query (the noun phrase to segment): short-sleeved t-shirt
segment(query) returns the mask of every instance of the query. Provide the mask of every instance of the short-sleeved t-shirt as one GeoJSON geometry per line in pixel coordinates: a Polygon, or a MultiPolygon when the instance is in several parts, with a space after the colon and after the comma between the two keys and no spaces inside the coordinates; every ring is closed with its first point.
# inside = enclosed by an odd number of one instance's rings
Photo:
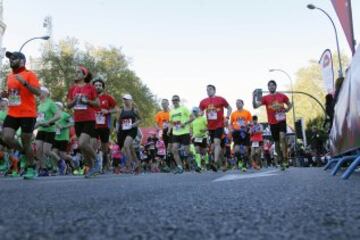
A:
{"type": "Polygon", "coordinates": [[[262,142],[263,140],[262,131],[263,133],[263,128],[261,124],[257,123],[258,124],[253,124],[250,128],[250,133],[251,137],[250,138],[251,142],[262,142]]]}
{"type": "Polygon", "coordinates": [[[155,121],[160,128],[163,129],[167,129],[169,127],[169,123],[170,113],[165,111],[162,111],[158,112],[155,116],[155,121]]]}
{"type": "Polygon", "coordinates": [[[270,94],[262,97],[261,103],[266,106],[268,121],[270,125],[276,124],[280,122],[286,121],[286,115],[285,110],[284,103],[289,103],[289,100],[287,96],[281,93],[276,93],[274,94],[270,94]],[[275,109],[280,108],[277,110],[275,109]]]}
{"type": "Polygon", "coordinates": [[[61,127],[61,129],[57,129],[56,131],[55,140],[60,141],[69,141],[70,137],[70,129],[69,127],[65,128],[64,127],[68,125],[68,124],[72,122],[72,118],[71,115],[65,112],[62,112],[61,115],[60,119],[57,121],[57,125],[61,127]]]}
{"type": "MultiPolygon", "coordinates": [[[[36,100],[34,94],[26,87],[19,82],[16,78],[16,73],[10,73],[7,78],[7,86],[9,95],[8,98],[9,102],[8,109],[8,115],[12,117],[21,118],[37,118],[36,105],[36,100]]],[[[36,75],[32,71],[26,70],[25,68],[17,73],[23,77],[27,83],[33,87],[38,88],[40,87],[39,81],[36,75]]]]}
{"type": "Polygon", "coordinates": [[[223,128],[224,126],[224,108],[227,108],[229,105],[227,101],[223,98],[218,96],[214,96],[216,97],[211,97],[204,99],[200,102],[200,108],[203,112],[205,109],[205,113],[208,121],[208,129],[211,130],[215,130],[219,128],[223,128]]]}
{"type": "MultiPolygon", "coordinates": [[[[53,118],[58,110],[58,109],[54,101],[49,98],[46,99],[38,105],[37,117],[36,121],[39,122],[46,122],[53,118]]],[[[55,132],[55,125],[51,125],[53,126],[45,127],[40,126],[38,129],[39,131],[50,132],[55,132]]]]}
{"type": "Polygon", "coordinates": [[[96,128],[110,128],[111,124],[111,114],[107,114],[105,115],[101,113],[101,109],[105,109],[108,110],[113,109],[117,104],[115,100],[111,95],[105,93],[100,95],[99,94],[100,108],[95,108],[96,112],[96,128]]]}
{"type": "Polygon", "coordinates": [[[231,116],[231,125],[234,130],[239,130],[243,127],[246,127],[252,120],[252,116],[250,112],[244,109],[240,110],[238,110],[232,113],[231,116]]]}
{"type": "Polygon", "coordinates": [[[198,138],[206,138],[207,136],[207,120],[205,116],[199,116],[192,121],[191,125],[192,133],[193,137],[198,138]]]}
{"type": "Polygon", "coordinates": [[[190,126],[191,125],[187,124],[183,127],[180,127],[180,125],[190,120],[190,112],[186,107],[182,106],[180,106],[180,107],[172,109],[170,112],[170,122],[173,126],[173,135],[177,136],[187,134],[191,133],[190,132],[190,126]]]}
{"type": "MultiPolygon", "coordinates": [[[[96,117],[96,113],[95,108],[89,105],[78,102],[79,103],[76,103],[73,109],[74,109],[74,121],[77,122],[91,121],[95,121],[96,117]]],[[[86,84],[82,86],[75,85],[70,88],[67,96],[68,100],[73,100],[77,96],[79,95],[88,99],[89,100],[93,101],[97,98],[97,94],[96,90],[93,85],[86,83],[88,84],[86,84]]]]}

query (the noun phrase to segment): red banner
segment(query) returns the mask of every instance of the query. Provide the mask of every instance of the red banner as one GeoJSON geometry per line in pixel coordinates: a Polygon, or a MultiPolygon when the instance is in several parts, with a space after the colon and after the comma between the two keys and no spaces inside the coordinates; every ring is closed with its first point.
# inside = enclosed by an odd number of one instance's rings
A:
{"type": "Polygon", "coordinates": [[[344,32],[349,45],[351,49],[353,56],[355,52],[355,43],[353,29],[352,17],[351,4],[351,0],[331,0],[331,1],[336,12],[344,32]]]}

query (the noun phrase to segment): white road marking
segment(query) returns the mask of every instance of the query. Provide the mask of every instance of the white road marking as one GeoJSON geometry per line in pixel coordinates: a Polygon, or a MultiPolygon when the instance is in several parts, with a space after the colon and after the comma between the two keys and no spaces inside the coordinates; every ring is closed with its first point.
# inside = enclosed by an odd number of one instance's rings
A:
{"type": "Polygon", "coordinates": [[[214,182],[227,181],[229,181],[243,179],[254,178],[263,177],[274,176],[278,175],[279,171],[280,170],[273,170],[269,171],[257,173],[247,174],[229,174],[219,178],[218,178],[212,181],[214,182]]]}

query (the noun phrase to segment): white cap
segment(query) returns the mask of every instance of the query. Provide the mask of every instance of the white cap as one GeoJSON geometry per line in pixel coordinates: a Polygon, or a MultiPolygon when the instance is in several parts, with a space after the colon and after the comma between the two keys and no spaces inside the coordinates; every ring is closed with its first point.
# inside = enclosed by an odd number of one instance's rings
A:
{"type": "Polygon", "coordinates": [[[55,102],[55,103],[59,108],[63,109],[63,103],[59,102],[55,102]]]}
{"type": "Polygon", "coordinates": [[[8,101],[9,102],[7,98],[1,98],[1,101],[3,101],[7,103],[8,105],[8,101]]]}
{"type": "Polygon", "coordinates": [[[49,89],[43,86],[41,86],[40,90],[45,93],[50,94],[49,89]]]}
{"type": "Polygon", "coordinates": [[[132,96],[129,94],[124,94],[122,98],[128,100],[132,100],[132,96]]]}

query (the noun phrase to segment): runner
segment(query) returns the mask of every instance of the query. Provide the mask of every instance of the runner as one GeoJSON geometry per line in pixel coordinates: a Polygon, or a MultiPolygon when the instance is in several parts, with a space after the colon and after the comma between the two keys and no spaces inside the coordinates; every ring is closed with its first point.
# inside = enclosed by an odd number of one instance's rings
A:
{"type": "Polygon", "coordinates": [[[124,152],[126,159],[126,167],[125,172],[134,172],[135,174],[139,174],[141,170],[140,163],[136,155],[134,147],[134,139],[136,138],[138,131],[138,127],[141,121],[138,110],[133,102],[133,97],[129,94],[125,94],[123,97],[124,105],[120,110],[119,123],[119,127],[117,135],[117,139],[120,149],[124,148],[124,152]]]}
{"type": "Polygon", "coordinates": [[[99,166],[95,166],[96,157],[96,153],[94,149],[92,144],[91,139],[96,137],[95,126],[96,113],[95,108],[100,106],[97,94],[95,89],[91,83],[92,75],[88,70],[88,69],[82,66],[78,66],[76,69],[76,75],[75,84],[69,89],[67,97],[67,108],[74,108],[74,118],[76,135],[77,135],[79,143],[79,148],[82,154],[87,165],[91,169],[85,174],[85,178],[93,177],[100,172],[99,166]]]}
{"type": "MultiPolygon", "coordinates": [[[[38,112],[35,126],[38,130],[35,141],[36,157],[38,161],[38,176],[50,176],[47,165],[47,160],[49,160],[50,156],[51,149],[54,142],[56,129],[55,128],[55,123],[61,116],[55,103],[49,96],[50,94],[49,90],[45,87],[41,87],[40,103],[38,106],[38,112]]],[[[57,165],[57,161],[56,164],[53,164],[53,168],[56,172],[57,165]]]]}
{"type": "Polygon", "coordinates": [[[266,107],[269,125],[270,125],[271,133],[272,137],[275,142],[275,147],[279,162],[281,166],[281,170],[285,170],[288,165],[287,153],[286,134],[287,127],[286,122],[286,113],[292,108],[292,104],[289,100],[287,96],[281,93],[276,92],[277,84],[273,79],[268,82],[268,89],[271,94],[264,96],[260,96],[261,92],[258,90],[253,91],[253,105],[255,109],[263,105],[267,106],[266,107]],[[287,105],[286,109],[284,105],[287,105]]]}
{"type": "Polygon", "coordinates": [[[108,171],[110,167],[109,162],[109,140],[111,124],[111,114],[118,113],[119,109],[115,100],[112,96],[105,92],[105,83],[103,79],[99,77],[93,80],[93,84],[96,89],[100,102],[100,107],[96,109],[96,133],[97,137],[101,140],[101,149],[103,160],[103,170],[104,172],[108,171]]]}
{"type": "Polygon", "coordinates": [[[250,128],[250,132],[251,138],[250,136],[251,146],[251,158],[254,169],[260,169],[261,166],[262,168],[264,164],[262,164],[261,157],[262,153],[263,135],[262,137],[263,132],[263,128],[261,124],[257,122],[259,121],[257,116],[253,116],[252,120],[252,124],[250,128]]]}
{"type": "Polygon", "coordinates": [[[229,120],[232,109],[228,102],[224,98],[219,96],[215,96],[216,90],[215,85],[208,85],[207,90],[208,98],[203,99],[200,103],[200,107],[201,111],[205,111],[207,117],[208,123],[208,127],[210,138],[212,145],[212,149],[214,153],[214,161],[216,162],[211,163],[211,167],[213,171],[217,171],[217,168],[215,164],[219,164],[219,162],[222,152],[225,145],[223,136],[224,134],[224,122],[229,120]],[[224,118],[224,108],[228,109],[227,110],[226,121],[224,118]]]}
{"type": "Polygon", "coordinates": [[[70,138],[70,129],[74,124],[71,115],[63,111],[63,104],[60,102],[56,102],[60,116],[60,118],[55,125],[56,129],[56,133],[53,148],[51,153],[53,158],[57,160],[59,167],[60,175],[64,175],[68,172],[73,172],[71,171],[67,171],[67,166],[71,166],[71,170],[74,170],[74,166],[72,158],[68,153],[68,149],[70,138]]]}
{"type": "Polygon", "coordinates": [[[208,134],[207,125],[207,121],[206,117],[201,114],[201,110],[197,107],[192,108],[192,114],[194,115],[194,119],[191,123],[192,143],[194,144],[196,155],[195,153],[195,158],[197,162],[197,166],[201,168],[204,167],[206,162],[208,162],[207,150],[208,134]]]}
{"type": "Polygon", "coordinates": [[[247,171],[247,166],[249,163],[249,151],[250,141],[249,128],[249,124],[252,120],[251,113],[243,108],[244,104],[243,100],[239,99],[235,101],[237,110],[232,113],[230,121],[231,123],[232,136],[234,144],[234,154],[237,160],[238,165],[243,171],[247,171]]]}
{"type": "Polygon", "coordinates": [[[36,175],[33,154],[33,150],[31,145],[32,141],[31,141],[37,115],[36,108],[36,101],[35,96],[40,96],[40,85],[37,76],[31,71],[26,69],[25,66],[26,60],[25,55],[20,52],[6,52],[6,56],[10,61],[10,66],[12,69],[12,73],[7,76],[7,93],[6,91],[1,94],[4,97],[8,96],[9,102],[8,112],[3,125],[3,142],[10,148],[18,150],[24,153],[26,157],[26,162],[24,179],[33,179],[36,175]],[[20,128],[21,130],[21,135],[22,145],[15,138],[15,133],[20,128]]]}
{"type": "MultiPolygon", "coordinates": [[[[191,169],[192,165],[193,167],[193,162],[191,158],[189,149],[190,145],[190,124],[192,121],[191,112],[185,107],[180,105],[180,98],[177,94],[172,97],[172,101],[174,108],[170,112],[170,122],[173,136],[172,141],[172,152],[177,165],[177,166],[174,172],[176,174],[182,174],[184,171],[183,165],[180,157],[179,150],[182,145],[184,151],[184,155],[191,169]]],[[[198,172],[202,171],[197,165],[194,169],[198,172]]]]}
{"type": "Polygon", "coordinates": [[[156,126],[160,134],[159,134],[162,138],[165,144],[166,150],[166,165],[168,166],[162,166],[162,171],[166,172],[170,171],[171,162],[172,158],[171,153],[172,145],[171,147],[172,134],[169,129],[169,114],[170,112],[169,103],[168,99],[162,99],[161,103],[162,109],[162,110],[158,112],[155,116],[155,121],[157,125],[158,126],[156,126]]]}

